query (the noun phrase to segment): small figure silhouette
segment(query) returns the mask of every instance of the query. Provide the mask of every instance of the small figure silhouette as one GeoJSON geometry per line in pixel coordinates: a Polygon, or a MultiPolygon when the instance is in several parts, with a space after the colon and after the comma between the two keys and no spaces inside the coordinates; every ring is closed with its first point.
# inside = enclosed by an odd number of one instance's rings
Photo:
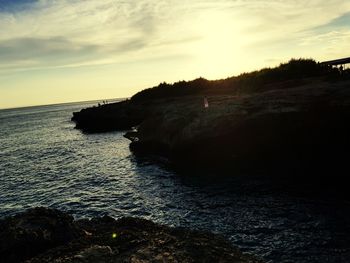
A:
{"type": "Polygon", "coordinates": [[[208,100],[207,97],[204,97],[204,108],[208,108],[209,106],[208,100]]]}

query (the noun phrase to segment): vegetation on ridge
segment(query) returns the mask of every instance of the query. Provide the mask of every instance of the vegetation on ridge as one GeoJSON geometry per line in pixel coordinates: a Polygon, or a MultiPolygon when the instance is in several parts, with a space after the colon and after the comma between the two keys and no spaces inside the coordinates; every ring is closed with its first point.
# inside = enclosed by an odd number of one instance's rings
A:
{"type": "Polygon", "coordinates": [[[266,68],[248,73],[243,73],[238,76],[217,80],[207,80],[203,78],[199,78],[191,81],[181,81],[170,84],[164,82],[155,87],[143,90],[132,96],[131,101],[142,101],[161,98],[200,94],[209,95],[217,95],[224,94],[237,95],[269,90],[270,89],[276,89],[276,87],[269,87],[269,84],[273,84],[283,82],[279,88],[282,88],[294,86],[302,84],[304,79],[312,77],[331,76],[337,76],[340,72],[336,69],[332,69],[330,66],[319,63],[311,59],[291,59],[289,62],[280,64],[279,66],[272,68],[266,68]]]}
{"type": "Polygon", "coordinates": [[[342,71],[322,63],[318,63],[311,59],[293,59],[288,62],[281,64],[277,67],[273,68],[267,68],[233,77],[212,81],[200,78],[190,81],[180,81],[173,84],[168,84],[164,82],[155,87],[143,90],[134,95],[130,100],[83,109],[79,112],[74,112],[72,120],[76,122],[76,128],[84,130],[86,132],[100,132],[116,130],[127,130],[134,126],[138,125],[148,118],[156,115],[170,105],[175,105],[180,101],[185,103],[182,97],[195,98],[201,98],[205,96],[211,97],[209,101],[213,102],[213,97],[240,97],[240,95],[247,95],[258,94],[266,91],[286,89],[294,88],[304,86],[314,86],[314,84],[323,82],[327,86],[330,81],[346,80],[350,78],[349,69],[342,71]]]}

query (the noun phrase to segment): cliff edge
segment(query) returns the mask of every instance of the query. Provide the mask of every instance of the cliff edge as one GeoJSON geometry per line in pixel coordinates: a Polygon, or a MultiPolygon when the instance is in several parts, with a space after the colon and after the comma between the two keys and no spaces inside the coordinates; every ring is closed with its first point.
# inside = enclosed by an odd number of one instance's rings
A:
{"type": "Polygon", "coordinates": [[[84,131],[129,129],[133,126],[137,127],[124,135],[131,140],[130,148],[136,154],[155,154],[166,156],[175,166],[186,169],[196,167],[225,170],[242,169],[274,170],[281,174],[293,171],[299,176],[312,179],[316,178],[326,183],[331,174],[333,181],[342,182],[347,179],[347,158],[350,147],[350,122],[350,71],[339,71],[335,68],[309,60],[292,60],[273,69],[265,69],[222,80],[210,81],[199,79],[189,82],[179,82],[171,85],[163,83],[156,87],[139,92],[129,100],[112,106],[105,106],[94,109],[86,109],[74,114],[74,119],[84,131]],[[204,106],[204,100],[208,101],[209,107],[204,106]],[[108,123],[113,123],[113,129],[108,123]]]}

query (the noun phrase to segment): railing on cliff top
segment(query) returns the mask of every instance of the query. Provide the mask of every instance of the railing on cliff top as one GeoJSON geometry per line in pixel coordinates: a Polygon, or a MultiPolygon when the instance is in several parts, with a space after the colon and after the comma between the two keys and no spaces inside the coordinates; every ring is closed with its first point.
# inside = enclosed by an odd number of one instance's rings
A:
{"type": "Polygon", "coordinates": [[[333,60],[321,62],[321,64],[325,64],[333,66],[335,66],[349,64],[350,62],[350,57],[346,57],[348,58],[344,58],[333,60]]]}

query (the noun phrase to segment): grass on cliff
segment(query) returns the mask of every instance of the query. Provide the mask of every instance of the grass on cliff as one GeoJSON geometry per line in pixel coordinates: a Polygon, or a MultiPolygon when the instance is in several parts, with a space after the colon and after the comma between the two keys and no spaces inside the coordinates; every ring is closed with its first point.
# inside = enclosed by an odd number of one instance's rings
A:
{"type": "Polygon", "coordinates": [[[337,77],[340,73],[338,70],[326,65],[319,63],[311,59],[291,59],[289,62],[280,64],[279,66],[272,68],[266,68],[248,73],[244,73],[238,76],[217,80],[207,80],[203,78],[199,78],[191,81],[181,81],[170,84],[164,82],[155,87],[143,90],[134,95],[131,99],[133,101],[144,101],[169,97],[174,97],[190,95],[236,95],[247,94],[279,88],[285,88],[302,85],[308,78],[323,77],[337,77]]]}

